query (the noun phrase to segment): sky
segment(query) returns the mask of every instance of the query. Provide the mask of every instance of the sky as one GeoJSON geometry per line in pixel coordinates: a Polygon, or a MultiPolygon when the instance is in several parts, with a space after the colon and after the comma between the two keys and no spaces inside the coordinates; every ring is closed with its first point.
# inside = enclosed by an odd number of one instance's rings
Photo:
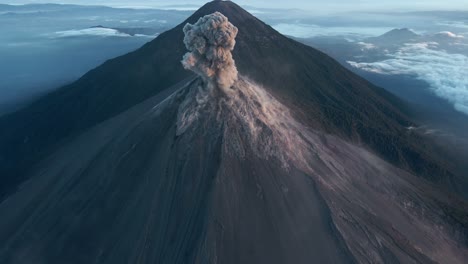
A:
{"type": "MultiPolygon", "coordinates": [[[[331,11],[340,12],[353,11],[357,10],[362,11],[366,10],[385,11],[395,10],[396,11],[412,11],[435,10],[468,10],[467,0],[447,0],[443,1],[437,0],[415,0],[411,1],[405,0],[382,0],[378,1],[372,0],[329,0],[325,1],[321,0],[291,0],[287,1],[281,0],[237,0],[236,3],[243,5],[247,5],[259,7],[284,8],[295,8],[320,11],[333,12],[331,11]]],[[[200,5],[208,1],[196,0],[175,0],[171,1],[167,0],[137,0],[133,1],[127,0],[7,0],[3,3],[12,4],[41,3],[47,2],[52,3],[72,4],[103,5],[117,7],[139,7],[144,8],[155,7],[159,7],[167,5],[178,5],[189,4],[200,5]]]]}

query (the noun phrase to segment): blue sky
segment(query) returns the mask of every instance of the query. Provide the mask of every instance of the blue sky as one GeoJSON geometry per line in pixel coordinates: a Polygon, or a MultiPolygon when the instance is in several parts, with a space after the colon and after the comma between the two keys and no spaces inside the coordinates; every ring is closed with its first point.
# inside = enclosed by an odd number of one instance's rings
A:
{"type": "MultiPolygon", "coordinates": [[[[350,11],[357,10],[361,11],[366,10],[398,10],[402,11],[409,10],[468,10],[468,5],[467,0],[447,0],[443,1],[437,0],[382,0],[378,1],[372,0],[329,0],[325,1],[321,0],[291,0],[287,1],[269,0],[259,0],[255,1],[249,0],[237,0],[236,3],[247,5],[262,7],[287,8],[297,8],[320,11],[350,11]]],[[[194,0],[175,0],[171,1],[167,0],[137,0],[133,1],[125,0],[6,0],[5,3],[14,4],[37,3],[45,3],[43,2],[70,4],[93,4],[123,7],[155,7],[167,5],[192,4],[200,5],[208,1],[194,0]]]]}

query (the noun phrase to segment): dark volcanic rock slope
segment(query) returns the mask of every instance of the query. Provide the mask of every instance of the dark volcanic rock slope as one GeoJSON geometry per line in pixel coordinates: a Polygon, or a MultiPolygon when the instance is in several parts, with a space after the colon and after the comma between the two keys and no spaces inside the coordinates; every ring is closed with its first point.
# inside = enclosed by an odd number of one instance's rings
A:
{"type": "MultiPolygon", "coordinates": [[[[315,259],[319,261],[346,262],[350,259],[334,230],[328,210],[318,194],[312,180],[296,169],[288,173],[292,180],[287,179],[279,161],[262,159],[248,152],[241,158],[223,150],[232,140],[225,138],[223,126],[213,115],[203,116],[191,127],[183,127],[179,116],[193,97],[186,98],[188,93],[193,94],[200,81],[196,81],[163,102],[155,98],[84,134],[73,143],[60,150],[41,165],[36,176],[22,186],[21,190],[1,204],[0,209],[3,216],[0,221],[0,258],[5,263],[275,263],[283,263],[289,259],[299,263],[315,259]],[[286,188],[292,189],[289,198],[284,197],[286,188]]],[[[241,133],[238,140],[246,140],[245,133],[241,133]]]]}
{"type": "Polygon", "coordinates": [[[465,263],[468,257],[464,227],[446,213],[446,209],[459,210],[452,202],[419,178],[398,169],[365,150],[337,138],[308,129],[290,115],[290,111],[258,86],[242,78],[237,82],[232,95],[211,94],[206,104],[198,100],[203,82],[197,79],[179,89],[171,88],[172,96],[159,95],[88,131],[41,163],[33,177],[0,205],[0,258],[3,263],[278,263],[434,263],[465,263]]]}
{"type": "MultiPolygon", "coordinates": [[[[422,138],[407,133],[405,128],[410,122],[398,109],[398,100],[343,69],[325,55],[283,37],[230,2],[216,1],[206,5],[187,21],[194,23],[201,16],[220,10],[239,28],[238,42],[234,54],[240,74],[232,87],[217,87],[204,76],[195,78],[181,68],[180,61],[184,53],[182,25],[166,33],[137,52],[110,62],[84,76],[80,81],[47,97],[28,108],[3,120],[11,120],[13,127],[32,128],[27,132],[20,129],[17,136],[9,129],[2,131],[12,142],[2,141],[2,148],[14,151],[11,157],[4,155],[4,161],[16,160],[18,164],[31,164],[40,159],[34,155],[47,154],[31,171],[27,181],[0,203],[0,263],[333,263],[467,263],[467,202],[445,194],[442,188],[435,188],[434,181],[444,180],[450,188],[450,171],[426,150],[415,145],[422,138]],[[140,55],[165,45],[173,49],[153,51],[155,57],[143,59],[154,66],[142,67],[140,55]],[[167,62],[164,70],[150,62],[156,57],[167,62]],[[63,124],[50,127],[53,118],[63,124]],[[115,79],[106,81],[104,72],[115,79]],[[160,84],[151,87],[149,79],[160,84]],[[156,77],[147,77],[154,69],[156,77]]],[[[4,170],[18,171],[15,165],[4,170]]]]}

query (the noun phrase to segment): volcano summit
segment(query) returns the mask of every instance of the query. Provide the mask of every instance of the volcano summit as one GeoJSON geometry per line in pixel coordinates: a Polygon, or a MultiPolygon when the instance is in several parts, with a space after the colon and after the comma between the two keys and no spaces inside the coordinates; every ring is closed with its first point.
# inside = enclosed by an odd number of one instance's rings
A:
{"type": "Polygon", "coordinates": [[[205,5],[186,21],[133,53],[114,59],[93,70],[74,83],[46,96],[25,109],[0,119],[0,164],[4,182],[0,207],[0,260],[4,263],[347,263],[466,263],[468,259],[468,226],[465,175],[438,153],[429,140],[407,129],[414,124],[404,102],[348,71],[326,55],[283,36],[232,2],[215,0],[205,5]]]}

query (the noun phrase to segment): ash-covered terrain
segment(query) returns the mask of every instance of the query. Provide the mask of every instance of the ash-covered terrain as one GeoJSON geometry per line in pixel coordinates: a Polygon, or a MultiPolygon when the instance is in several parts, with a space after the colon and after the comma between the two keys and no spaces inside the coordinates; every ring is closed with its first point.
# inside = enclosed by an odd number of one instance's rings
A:
{"type": "Polygon", "coordinates": [[[0,205],[0,259],[5,263],[465,263],[468,259],[468,213],[466,175],[451,161],[446,159],[430,140],[410,129],[414,124],[407,106],[397,98],[351,73],[326,55],[281,35],[232,2],[214,1],[205,5],[184,23],[163,34],[139,50],[104,64],[71,85],[63,88],[23,110],[0,119],[0,164],[9,185],[2,188],[3,199],[0,205]],[[28,134],[13,133],[20,126],[28,134]],[[115,76],[112,82],[106,76],[115,76]]]}

